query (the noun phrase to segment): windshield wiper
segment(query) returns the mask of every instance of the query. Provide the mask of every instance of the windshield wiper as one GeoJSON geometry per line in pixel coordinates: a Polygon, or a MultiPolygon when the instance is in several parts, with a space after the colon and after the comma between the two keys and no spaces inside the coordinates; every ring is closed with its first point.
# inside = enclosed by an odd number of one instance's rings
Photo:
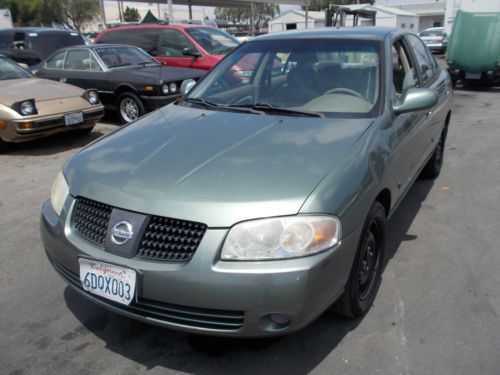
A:
{"type": "Polygon", "coordinates": [[[132,64],[128,63],[120,63],[122,64],[117,64],[108,66],[108,68],[112,68],[125,66],[129,66],[132,64]]]}
{"type": "Polygon", "coordinates": [[[183,100],[190,103],[200,104],[204,106],[209,109],[217,108],[218,109],[231,111],[258,114],[263,114],[263,112],[249,107],[243,106],[230,106],[218,104],[198,97],[193,98],[189,97],[183,100]]]}
{"type": "Polygon", "coordinates": [[[157,65],[162,65],[158,62],[152,61],[146,61],[144,62],[139,62],[138,65],[142,66],[140,67],[145,67],[150,64],[157,65]]]}
{"type": "Polygon", "coordinates": [[[274,106],[266,103],[258,103],[254,104],[238,105],[238,107],[251,108],[262,112],[278,114],[282,114],[294,116],[312,117],[316,117],[325,118],[324,114],[317,112],[297,110],[287,108],[279,107],[274,106]]]}

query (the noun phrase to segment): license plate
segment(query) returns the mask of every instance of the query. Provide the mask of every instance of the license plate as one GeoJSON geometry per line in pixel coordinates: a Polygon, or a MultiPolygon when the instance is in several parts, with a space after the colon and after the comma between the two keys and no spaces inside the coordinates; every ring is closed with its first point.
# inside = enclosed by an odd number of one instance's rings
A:
{"type": "Polygon", "coordinates": [[[133,299],[135,290],[136,280],[136,270],[97,261],[79,258],[80,272],[80,279],[83,289],[92,293],[122,304],[129,305],[133,299]]]}
{"type": "Polygon", "coordinates": [[[481,75],[480,71],[479,73],[466,72],[465,74],[465,78],[468,79],[472,79],[479,80],[481,79],[481,75]]]}
{"type": "Polygon", "coordinates": [[[77,113],[66,114],[64,117],[65,123],[66,126],[70,126],[82,123],[83,121],[83,115],[82,111],[77,113]]]}

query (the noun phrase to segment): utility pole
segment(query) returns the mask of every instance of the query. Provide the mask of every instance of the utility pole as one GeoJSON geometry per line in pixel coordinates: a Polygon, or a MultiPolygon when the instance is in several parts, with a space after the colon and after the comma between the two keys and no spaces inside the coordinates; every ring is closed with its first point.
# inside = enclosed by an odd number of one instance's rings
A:
{"type": "Polygon", "coordinates": [[[250,8],[250,34],[251,36],[255,36],[255,5],[254,1],[251,1],[250,8]]]}
{"type": "Polygon", "coordinates": [[[100,0],[100,4],[101,20],[103,27],[104,30],[106,27],[106,16],[105,11],[104,0],[100,0]]]}

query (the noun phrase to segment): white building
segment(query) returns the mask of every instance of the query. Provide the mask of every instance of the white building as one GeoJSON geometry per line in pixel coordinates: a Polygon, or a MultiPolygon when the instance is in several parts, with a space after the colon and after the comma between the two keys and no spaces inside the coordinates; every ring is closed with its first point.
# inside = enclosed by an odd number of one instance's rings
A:
{"type": "Polygon", "coordinates": [[[432,27],[439,27],[444,26],[445,2],[442,0],[437,1],[430,1],[422,3],[411,3],[390,5],[389,7],[398,9],[410,12],[416,14],[419,18],[419,27],[418,32],[432,27]]]}
{"type": "MultiPolygon", "coordinates": [[[[273,19],[269,21],[269,33],[273,33],[285,31],[289,30],[304,29],[306,28],[306,16],[305,11],[298,9],[293,9],[281,14],[273,19]]],[[[308,21],[307,28],[314,28],[323,27],[325,24],[325,12],[309,11],[308,14],[308,21]]]]}
{"type": "MultiPolygon", "coordinates": [[[[352,10],[361,9],[376,11],[376,26],[380,26],[397,27],[409,30],[413,32],[418,32],[419,28],[419,18],[417,14],[401,9],[378,5],[361,4],[357,5],[352,5],[344,6],[352,10]]],[[[352,15],[351,16],[346,17],[346,26],[352,25],[352,15]]],[[[361,20],[361,25],[363,25],[364,20],[361,20]]]]}
{"type": "MultiPolygon", "coordinates": [[[[358,5],[349,5],[343,6],[350,9],[364,9],[376,11],[376,26],[383,26],[398,27],[416,32],[419,30],[419,18],[416,14],[400,9],[383,6],[364,4],[358,5]]],[[[305,11],[299,10],[290,10],[269,21],[269,32],[271,33],[289,30],[302,29],[306,28],[306,18],[305,11]]],[[[325,12],[316,12],[310,11],[308,17],[308,23],[307,28],[312,28],[323,27],[325,24],[325,12]]],[[[346,16],[346,26],[352,25],[352,16],[346,16]]],[[[361,26],[366,22],[361,19],[361,26]]]]}

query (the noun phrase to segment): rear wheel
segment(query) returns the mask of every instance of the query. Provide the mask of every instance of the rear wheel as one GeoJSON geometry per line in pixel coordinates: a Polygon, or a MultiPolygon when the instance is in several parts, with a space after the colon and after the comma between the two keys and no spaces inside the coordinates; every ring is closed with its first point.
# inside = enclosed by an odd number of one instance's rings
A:
{"type": "Polygon", "coordinates": [[[128,123],[132,122],[136,120],[141,117],[145,113],[145,109],[143,104],[140,98],[135,94],[131,92],[125,92],[120,94],[117,100],[117,107],[120,118],[123,122],[128,123]]]}
{"type": "Polygon", "coordinates": [[[387,222],[385,209],[379,202],[375,202],[371,208],[364,224],[357,253],[354,262],[344,293],[334,306],[334,310],[341,315],[349,317],[357,317],[361,316],[369,310],[372,305],[380,285],[385,255],[387,222]]]}

